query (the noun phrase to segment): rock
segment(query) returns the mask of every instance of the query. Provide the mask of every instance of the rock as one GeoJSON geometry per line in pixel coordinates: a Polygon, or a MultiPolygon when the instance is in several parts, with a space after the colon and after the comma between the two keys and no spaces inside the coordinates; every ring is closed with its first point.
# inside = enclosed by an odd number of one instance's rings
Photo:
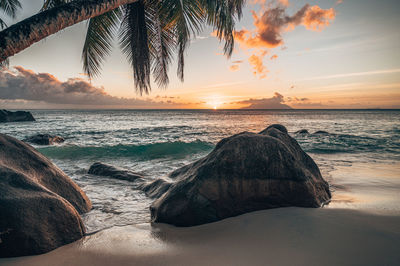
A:
{"type": "Polygon", "coordinates": [[[147,196],[153,198],[157,198],[164,194],[169,188],[171,185],[171,183],[166,181],[162,179],[156,179],[156,180],[149,183],[144,184],[138,187],[144,191],[147,196]]]}
{"type": "Polygon", "coordinates": [[[275,125],[269,127],[258,134],[245,132],[221,140],[209,155],[189,165],[183,167],[171,173],[169,177],[176,180],[162,196],[153,202],[151,209],[152,222],[168,223],[178,226],[192,226],[217,221],[229,217],[257,210],[291,206],[304,207],[319,207],[329,200],[331,196],[328,183],[323,179],[316,164],[301,148],[294,138],[289,136],[285,127],[280,125],[275,125]]]}
{"type": "Polygon", "coordinates": [[[92,204],[83,191],[67,176],[48,159],[42,155],[29,145],[10,136],[0,134],[0,257],[22,256],[40,254],[51,250],[79,239],[85,234],[85,229],[79,214],[89,211],[92,204]]]}
{"type": "Polygon", "coordinates": [[[112,178],[130,181],[134,181],[139,182],[137,188],[143,191],[149,197],[154,198],[159,197],[168,190],[171,184],[163,179],[150,180],[150,181],[146,180],[143,175],[131,171],[126,169],[116,167],[100,162],[96,162],[89,168],[88,174],[96,175],[101,176],[106,176],[112,178]]]}
{"type": "Polygon", "coordinates": [[[295,134],[309,134],[309,131],[306,129],[303,129],[296,131],[295,134]]]}
{"type": "Polygon", "coordinates": [[[36,134],[38,135],[31,136],[23,140],[26,142],[27,142],[39,145],[51,145],[64,142],[65,141],[64,138],[63,138],[59,136],[54,136],[47,134],[36,134]]]}
{"type": "Polygon", "coordinates": [[[31,113],[26,111],[18,111],[14,112],[5,110],[3,109],[4,110],[0,110],[0,123],[9,122],[16,122],[31,121],[35,121],[35,120],[31,113]]]}
{"type": "Polygon", "coordinates": [[[88,172],[88,174],[103,176],[105,176],[117,179],[130,181],[134,181],[138,179],[142,179],[143,177],[142,175],[131,171],[120,168],[115,167],[110,165],[99,162],[97,162],[92,165],[91,166],[88,172]]]}
{"type": "Polygon", "coordinates": [[[272,128],[278,129],[280,131],[284,133],[288,133],[287,129],[283,125],[277,124],[273,124],[267,127],[267,128],[260,132],[260,134],[264,134],[262,133],[272,128]]]}
{"type": "Polygon", "coordinates": [[[315,134],[328,135],[329,133],[325,131],[319,130],[321,131],[317,131],[312,134],[315,134]]]}

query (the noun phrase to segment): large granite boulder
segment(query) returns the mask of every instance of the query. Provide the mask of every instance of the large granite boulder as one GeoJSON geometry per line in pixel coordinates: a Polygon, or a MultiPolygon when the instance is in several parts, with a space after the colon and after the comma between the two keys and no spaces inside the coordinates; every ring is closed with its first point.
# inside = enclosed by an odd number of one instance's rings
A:
{"type": "Polygon", "coordinates": [[[151,207],[152,222],[168,223],[179,226],[192,226],[216,221],[248,212],[264,209],[292,206],[305,207],[319,207],[329,200],[331,196],[328,183],[323,179],[315,162],[304,152],[296,141],[287,134],[287,129],[280,125],[272,125],[258,134],[245,132],[221,140],[209,155],[189,165],[183,167],[171,173],[169,177],[176,180],[163,195],[154,202],[151,207]]]}
{"type": "Polygon", "coordinates": [[[0,257],[31,255],[43,253],[81,238],[85,234],[85,229],[79,214],[89,211],[92,204],[83,191],[67,176],[48,159],[42,155],[29,145],[10,136],[0,134],[0,257]]]}
{"type": "Polygon", "coordinates": [[[24,139],[25,142],[27,142],[39,145],[50,145],[62,143],[65,141],[64,138],[60,137],[60,136],[45,134],[37,134],[24,139]]]}
{"type": "Polygon", "coordinates": [[[0,123],[5,122],[16,122],[31,121],[35,121],[35,120],[31,113],[26,111],[14,111],[16,112],[9,111],[2,109],[4,110],[0,110],[0,123]]]}

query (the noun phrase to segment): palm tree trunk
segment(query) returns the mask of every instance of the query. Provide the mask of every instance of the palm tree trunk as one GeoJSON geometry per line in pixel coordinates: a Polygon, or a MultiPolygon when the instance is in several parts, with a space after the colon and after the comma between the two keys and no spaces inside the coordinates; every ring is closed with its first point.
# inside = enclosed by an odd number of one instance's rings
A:
{"type": "Polygon", "coordinates": [[[41,12],[37,14],[11,26],[0,32],[0,62],[27,48],[33,44],[63,29],[83,21],[110,11],[120,6],[138,1],[138,0],[76,0],[66,4],[41,12]]]}

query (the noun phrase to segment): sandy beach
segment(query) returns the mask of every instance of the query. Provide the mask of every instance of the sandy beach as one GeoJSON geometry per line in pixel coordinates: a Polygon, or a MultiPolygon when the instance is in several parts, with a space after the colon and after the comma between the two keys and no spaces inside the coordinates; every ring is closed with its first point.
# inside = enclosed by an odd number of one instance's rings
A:
{"type": "Polygon", "coordinates": [[[74,243],[64,246],[44,255],[5,259],[0,260],[0,265],[36,265],[40,266],[55,265],[398,265],[400,261],[400,216],[386,216],[351,210],[334,209],[281,208],[250,213],[218,222],[189,228],[179,228],[163,224],[152,225],[144,224],[110,228],[94,234],[74,243]]]}

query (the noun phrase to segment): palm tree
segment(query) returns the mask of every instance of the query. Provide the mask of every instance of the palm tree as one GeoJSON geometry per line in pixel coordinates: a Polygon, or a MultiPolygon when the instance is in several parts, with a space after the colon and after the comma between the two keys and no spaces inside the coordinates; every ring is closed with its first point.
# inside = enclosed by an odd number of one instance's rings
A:
{"type": "MultiPolygon", "coordinates": [[[[0,32],[0,62],[54,33],[82,21],[88,20],[88,24],[85,42],[82,55],[84,70],[90,78],[98,75],[105,58],[111,51],[114,38],[118,35],[120,46],[133,68],[133,75],[137,92],[141,93],[150,91],[150,76],[153,75],[154,80],[159,86],[164,87],[168,84],[168,71],[173,55],[177,56],[178,66],[177,73],[182,82],[184,78],[184,53],[191,39],[195,37],[206,25],[212,26],[220,41],[225,41],[224,52],[227,56],[231,55],[234,45],[233,35],[235,20],[241,17],[244,0],[44,0],[44,5],[39,13],[7,28],[0,32]]],[[[19,2],[16,0],[0,0],[0,2],[19,2]]]]}
{"type": "MultiPolygon", "coordinates": [[[[0,0],[0,10],[1,10],[7,15],[15,19],[17,12],[17,10],[22,7],[21,6],[20,2],[17,0],[0,0]]],[[[7,27],[7,25],[4,20],[0,18],[0,29],[3,29],[7,27]]],[[[8,60],[3,60],[5,61],[0,61],[0,67],[7,66],[8,64],[8,60]]]]}

